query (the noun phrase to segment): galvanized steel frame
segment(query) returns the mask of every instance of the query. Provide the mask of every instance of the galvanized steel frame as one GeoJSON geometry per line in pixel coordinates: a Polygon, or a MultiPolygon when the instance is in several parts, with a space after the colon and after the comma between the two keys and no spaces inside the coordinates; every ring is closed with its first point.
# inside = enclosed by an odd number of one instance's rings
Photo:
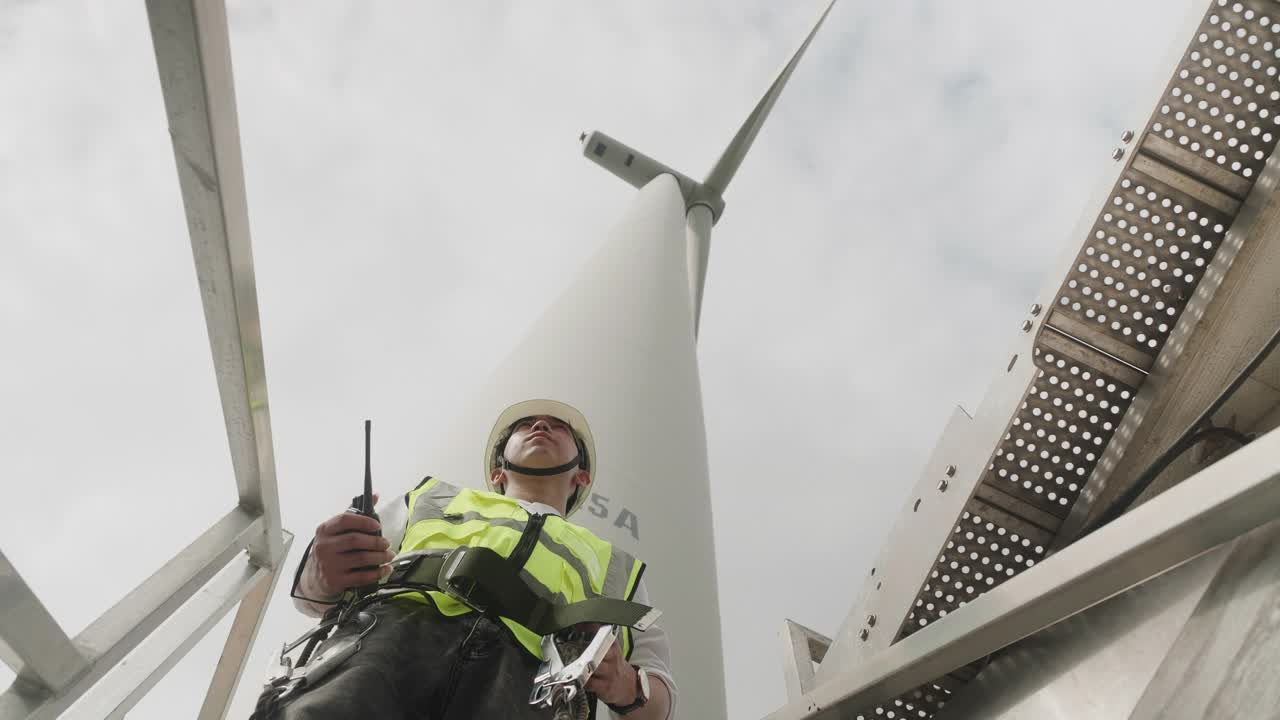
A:
{"type": "MultiPolygon", "coordinates": [[[[1249,149],[1247,178],[1207,160],[1164,137],[1178,110],[1166,98],[1185,98],[1176,91],[1194,51],[1220,39],[1237,42],[1207,19],[1219,9],[1224,16],[1253,11],[1251,1],[1240,10],[1216,0],[1195,8],[1173,42],[1168,61],[1160,71],[1154,108],[1137,134],[1128,131],[1048,281],[1035,300],[1008,357],[974,417],[956,410],[816,676],[818,688],[873,659],[933,621],[985,596],[1041,560],[1049,549],[1066,543],[1114,461],[1138,417],[1129,411],[1149,373],[1175,361],[1185,338],[1229,266],[1235,246],[1253,221],[1257,193],[1271,193],[1275,179],[1263,180],[1256,147],[1249,149]],[[1166,258],[1150,274],[1165,283],[1182,277],[1181,262],[1198,274],[1192,293],[1177,289],[1166,300],[1178,315],[1143,336],[1142,314],[1131,315],[1107,276],[1112,272],[1105,242],[1129,250],[1121,232],[1140,221],[1156,226],[1169,221],[1169,243],[1142,246],[1151,255],[1203,230],[1212,246],[1208,268],[1195,264],[1206,250],[1189,246],[1192,257],[1166,258]],[[1090,275],[1107,298],[1119,298],[1117,318],[1098,321],[1073,278],[1090,275]],[[1048,419],[1083,389],[1092,397],[1075,401],[1085,420],[1063,411],[1071,426],[1058,432],[1048,419]],[[1018,555],[1016,564],[988,550],[996,543],[1018,555]],[[1148,192],[1158,194],[1147,214],[1139,214],[1148,192]],[[1120,194],[1140,194],[1141,198],[1131,207],[1120,194]]],[[[951,689],[973,676],[975,668],[953,669],[913,690],[914,710],[932,714],[951,689]]],[[[1261,83],[1229,81],[1233,92],[1255,91],[1265,108],[1273,108],[1278,98],[1262,93],[1275,89],[1275,72],[1261,83]]],[[[1156,283],[1131,305],[1143,311],[1166,291],[1156,283]]],[[[1263,151],[1271,155],[1278,130],[1268,124],[1263,151]]],[[[1142,254],[1124,255],[1119,281],[1142,254]]],[[[1239,50],[1225,53],[1223,63],[1239,60],[1239,50]]],[[[1269,54],[1274,48],[1261,30],[1269,54]]],[[[1206,90],[1210,107],[1218,101],[1206,90]]],[[[1221,79],[1225,86],[1234,66],[1221,79]]],[[[1223,72],[1212,66],[1204,74],[1223,72]]]]}
{"type": "Polygon", "coordinates": [[[814,666],[821,663],[831,642],[829,638],[809,628],[787,619],[780,634],[783,651],[784,665],[784,677],[789,701],[796,700],[813,689],[816,674],[814,666]]]}
{"type": "Polygon", "coordinates": [[[1049,558],[1034,569],[1021,574],[987,592],[981,600],[954,611],[945,622],[932,625],[879,652],[873,660],[843,671],[795,701],[767,716],[766,720],[802,720],[850,717],[893,699],[1108,599],[1280,517],[1280,430],[1275,430],[1049,558]]]}
{"type": "Polygon", "coordinates": [[[6,557],[0,554],[0,656],[19,676],[0,697],[0,720],[53,718],[94,690],[84,701],[105,717],[122,717],[233,605],[241,604],[199,716],[204,720],[224,717],[292,538],[281,526],[263,356],[236,111],[225,6],[222,0],[148,0],[147,8],[239,498],[239,505],[73,639],[68,638],[6,557]],[[110,672],[110,688],[94,688],[110,672]],[[128,668],[118,666],[128,656],[128,668]]]}
{"type": "Polygon", "coordinates": [[[282,539],[262,344],[225,6],[221,0],[148,0],[147,7],[176,162],[221,399],[240,505],[264,516],[263,536],[253,542],[250,552],[264,566],[280,556],[282,539]]]}

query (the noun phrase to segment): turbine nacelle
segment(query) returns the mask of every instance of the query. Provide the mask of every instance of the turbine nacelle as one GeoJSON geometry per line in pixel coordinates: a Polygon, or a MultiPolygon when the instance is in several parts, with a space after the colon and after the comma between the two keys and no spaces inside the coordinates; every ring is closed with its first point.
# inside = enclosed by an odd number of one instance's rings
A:
{"type": "Polygon", "coordinates": [[[688,210],[698,205],[704,205],[711,211],[713,218],[718,219],[723,211],[725,204],[721,194],[712,191],[704,185],[600,131],[588,131],[581,135],[584,156],[637,189],[642,188],[659,175],[668,174],[676,178],[688,210]]]}
{"type": "Polygon", "coordinates": [[[687,251],[689,290],[693,308],[694,333],[697,337],[713,225],[721,218],[725,205],[723,195],[742,163],[797,65],[837,0],[830,0],[806,37],[778,74],[724,150],[704,180],[699,182],[599,131],[586,132],[581,135],[584,156],[635,187],[643,188],[659,175],[668,174],[676,179],[684,200],[687,217],[687,251]]]}
{"type": "Polygon", "coordinates": [[[809,33],[781,70],[722,153],[704,180],[698,182],[616,140],[599,131],[584,132],[581,136],[584,156],[596,163],[635,187],[640,189],[660,174],[669,174],[677,179],[689,210],[699,205],[706,206],[711,212],[714,222],[719,220],[725,205],[723,195],[736,173],[795,69],[837,0],[829,0],[809,33]]]}

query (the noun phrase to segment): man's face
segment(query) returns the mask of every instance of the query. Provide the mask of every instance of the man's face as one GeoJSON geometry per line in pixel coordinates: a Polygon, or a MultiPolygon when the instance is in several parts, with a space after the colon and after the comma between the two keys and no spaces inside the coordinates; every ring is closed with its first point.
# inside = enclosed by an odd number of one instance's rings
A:
{"type": "Polygon", "coordinates": [[[578,451],[570,425],[559,419],[551,416],[536,416],[522,419],[514,425],[511,436],[506,445],[504,455],[509,462],[532,468],[549,468],[565,464],[577,456],[578,451]]]}

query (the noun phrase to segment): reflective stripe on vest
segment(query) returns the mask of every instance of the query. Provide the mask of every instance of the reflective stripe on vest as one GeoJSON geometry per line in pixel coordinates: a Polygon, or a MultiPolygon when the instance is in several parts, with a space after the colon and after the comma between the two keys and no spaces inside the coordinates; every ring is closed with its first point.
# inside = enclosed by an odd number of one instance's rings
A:
{"type": "MultiPolygon", "coordinates": [[[[597,597],[607,597],[631,600],[645,565],[587,530],[554,515],[548,515],[533,549],[520,573],[523,580],[540,596],[561,605],[597,597]]],[[[496,493],[462,489],[430,478],[406,496],[410,516],[398,554],[431,549],[450,549],[464,545],[489,548],[508,558],[519,541],[531,516],[515,500],[496,493]]],[[[540,637],[513,620],[501,618],[517,639],[532,655],[541,658],[540,637]]],[[[429,591],[430,601],[446,617],[469,613],[470,609],[442,592],[429,591]]],[[[632,650],[632,631],[625,627],[619,636],[624,657],[629,658],[632,650]]],[[[405,596],[428,602],[419,592],[405,596]]]]}

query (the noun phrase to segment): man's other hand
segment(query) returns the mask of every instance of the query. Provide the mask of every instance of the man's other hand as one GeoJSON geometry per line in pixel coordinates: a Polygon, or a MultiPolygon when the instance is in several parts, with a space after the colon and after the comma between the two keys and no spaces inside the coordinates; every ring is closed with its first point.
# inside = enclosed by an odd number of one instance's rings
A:
{"type": "Polygon", "coordinates": [[[618,706],[628,705],[635,701],[637,696],[637,670],[624,660],[619,642],[615,639],[600,665],[591,676],[585,688],[607,703],[618,706]]]}
{"type": "Polygon", "coordinates": [[[373,518],[351,512],[343,512],[328,519],[317,527],[312,552],[321,589],[325,595],[334,596],[348,589],[375,584],[391,570],[388,564],[394,557],[387,540],[382,536],[380,523],[373,518]]]}

